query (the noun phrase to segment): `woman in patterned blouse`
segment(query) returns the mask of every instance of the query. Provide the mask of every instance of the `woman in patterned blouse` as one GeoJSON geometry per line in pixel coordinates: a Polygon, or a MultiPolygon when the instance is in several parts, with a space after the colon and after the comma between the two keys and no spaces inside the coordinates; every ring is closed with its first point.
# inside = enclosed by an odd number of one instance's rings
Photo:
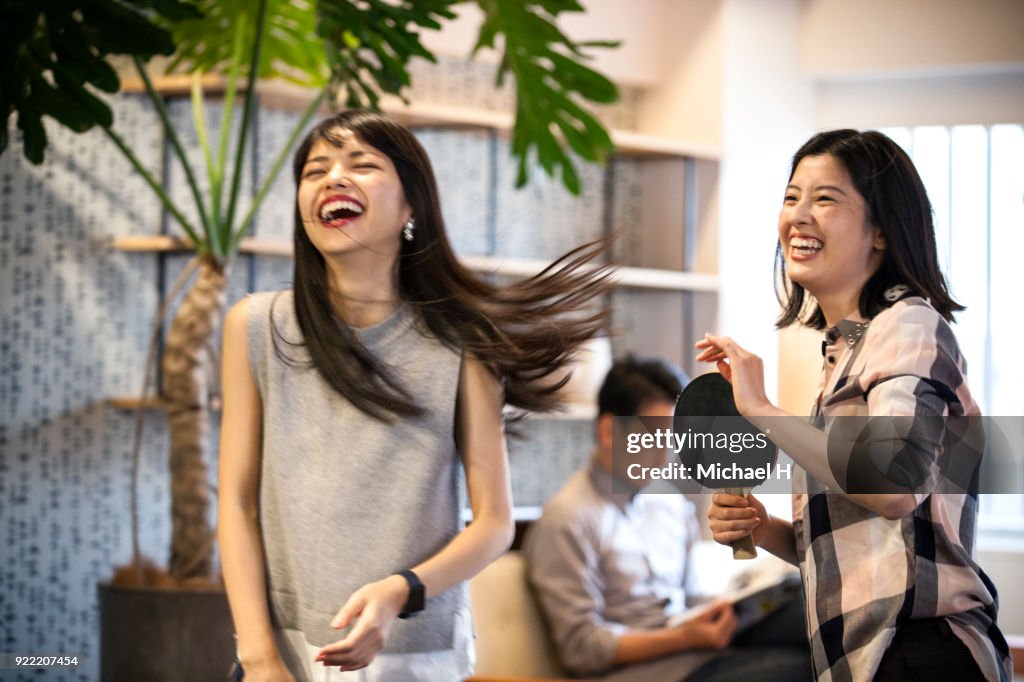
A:
{"type": "Polygon", "coordinates": [[[975,419],[981,415],[965,383],[965,363],[949,324],[961,306],[951,298],[938,264],[930,203],[914,164],[900,147],[880,133],[837,130],[814,135],[795,155],[778,223],[777,278],[781,283],[779,328],[798,322],[825,332],[823,368],[810,421],[787,414],[766,398],[762,360],[727,337],[708,334],[698,345],[700,361],[714,362],[732,384],[737,407],[799,465],[794,480],[793,523],[770,516],[755,498],[716,493],[707,516],[716,541],[726,544],[752,534],[756,544],[800,567],[806,592],[808,630],[815,678],[835,682],[881,680],[1009,680],[1012,675],[1008,647],[996,624],[997,589],[973,559],[977,504],[977,489],[934,475],[951,461],[949,419],[975,419]],[[839,431],[852,422],[870,428],[871,436],[847,437],[839,431]]]}

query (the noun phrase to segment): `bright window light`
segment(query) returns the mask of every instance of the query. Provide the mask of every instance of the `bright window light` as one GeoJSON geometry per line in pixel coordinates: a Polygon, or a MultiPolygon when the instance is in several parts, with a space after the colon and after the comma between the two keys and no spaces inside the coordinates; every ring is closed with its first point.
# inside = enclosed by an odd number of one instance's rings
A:
{"type": "MultiPolygon", "coordinates": [[[[994,416],[1024,415],[1024,365],[1018,359],[1020,339],[1024,337],[1024,316],[1021,312],[1021,297],[1024,292],[1024,268],[1020,262],[1024,249],[1024,125],[964,125],[948,127],[886,128],[881,130],[904,148],[913,159],[923,179],[933,206],[939,258],[955,299],[968,308],[957,315],[956,334],[967,361],[970,387],[984,414],[994,416]]],[[[1024,495],[987,495],[981,495],[979,526],[988,531],[1024,534],[1024,495]]]]}

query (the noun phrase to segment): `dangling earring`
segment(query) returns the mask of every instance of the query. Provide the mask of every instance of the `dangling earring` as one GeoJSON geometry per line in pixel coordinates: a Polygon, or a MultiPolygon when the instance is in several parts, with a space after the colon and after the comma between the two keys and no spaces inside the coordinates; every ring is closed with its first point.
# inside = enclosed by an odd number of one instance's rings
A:
{"type": "Polygon", "coordinates": [[[402,233],[403,237],[406,241],[412,241],[414,237],[414,229],[415,227],[414,220],[411,216],[404,225],[402,233]]]}

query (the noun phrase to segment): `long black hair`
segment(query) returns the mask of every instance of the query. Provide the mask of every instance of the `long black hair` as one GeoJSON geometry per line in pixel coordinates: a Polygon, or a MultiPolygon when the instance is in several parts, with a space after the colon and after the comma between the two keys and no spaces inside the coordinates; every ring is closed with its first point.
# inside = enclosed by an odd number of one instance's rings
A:
{"type": "MultiPolygon", "coordinates": [[[[393,162],[416,224],[412,241],[402,240],[397,272],[399,297],[415,307],[432,334],[447,345],[478,358],[503,385],[506,403],[526,411],[548,411],[558,406],[557,390],[569,379],[550,380],[566,367],[580,343],[600,333],[610,310],[600,299],[612,287],[610,266],[596,264],[606,248],[605,240],[592,242],[567,253],[540,274],[506,286],[495,286],[474,275],[457,260],[446,235],[433,169],[426,153],[409,129],[375,112],[356,110],[340,113],[316,125],[297,149],[293,159],[294,181],[298,188],[310,149],[320,139],[339,146],[339,131],[349,131],[388,157],[393,162]]],[[[367,414],[386,421],[396,416],[418,415],[422,411],[399,378],[382,365],[359,341],[348,326],[337,324],[329,296],[328,278],[325,259],[308,238],[296,201],[294,236],[294,289],[295,313],[311,363],[331,387],[367,414]]],[[[275,346],[280,357],[287,360],[276,340],[283,338],[275,332],[275,346]]]]}
{"type": "MultiPolygon", "coordinates": [[[[792,158],[790,181],[801,160],[808,156],[830,155],[842,165],[865,202],[868,222],[879,228],[886,244],[881,265],[860,291],[859,313],[869,320],[889,305],[882,294],[895,284],[905,284],[916,294],[928,298],[936,311],[948,321],[952,321],[953,313],[965,309],[952,298],[938,263],[932,208],[922,181],[912,161],[899,145],[880,132],[843,129],[817,133],[801,147],[792,158]]],[[[784,309],[776,324],[779,329],[799,321],[815,329],[824,329],[827,323],[817,303],[805,318],[805,308],[809,302],[804,288],[786,277],[785,259],[780,241],[776,253],[776,295],[784,309]]]]}

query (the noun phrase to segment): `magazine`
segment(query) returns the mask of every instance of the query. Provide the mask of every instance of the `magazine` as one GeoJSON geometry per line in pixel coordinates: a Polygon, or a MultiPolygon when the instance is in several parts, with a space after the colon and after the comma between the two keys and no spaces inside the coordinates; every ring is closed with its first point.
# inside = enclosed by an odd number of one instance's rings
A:
{"type": "Polygon", "coordinates": [[[731,602],[737,617],[736,633],[742,632],[763,619],[793,599],[798,599],[802,587],[799,573],[790,571],[782,574],[777,573],[753,580],[741,588],[724,593],[706,603],[694,607],[670,619],[667,625],[674,626],[682,624],[707,612],[723,600],[731,602]]]}

